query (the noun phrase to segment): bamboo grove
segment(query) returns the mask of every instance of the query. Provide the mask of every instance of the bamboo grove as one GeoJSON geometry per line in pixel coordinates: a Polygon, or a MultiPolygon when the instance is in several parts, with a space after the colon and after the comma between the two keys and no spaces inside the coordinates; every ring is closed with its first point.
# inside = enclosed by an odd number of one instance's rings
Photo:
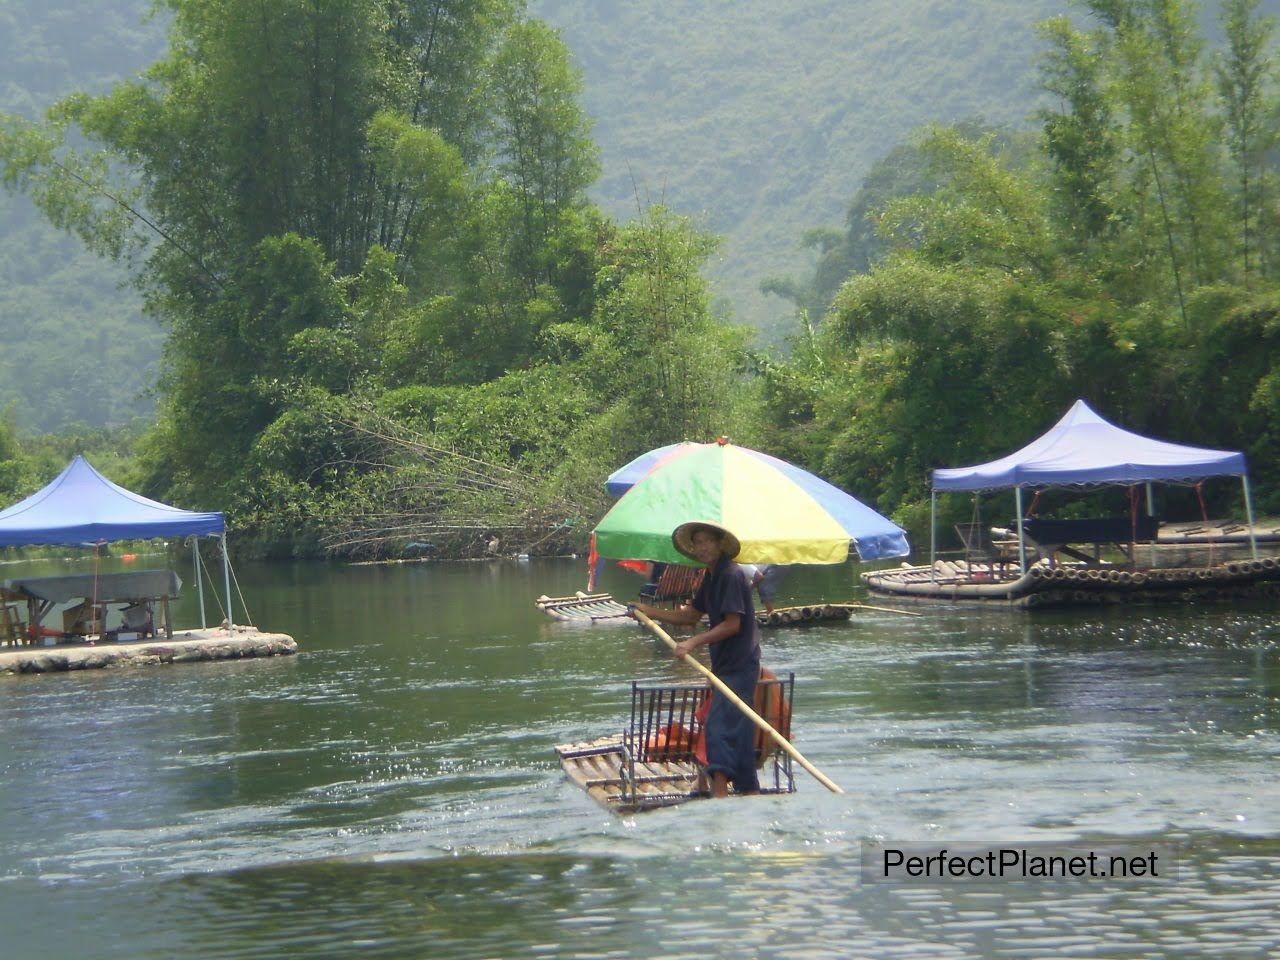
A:
{"type": "MultiPolygon", "coordinates": [[[[804,464],[920,532],[930,467],[979,462],[1036,436],[1078,396],[1126,427],[1175,440],[1248,451],[1262,509],[1280,509],[1280,370],[1276,356],[1280,229],[1274,25],[1254,0],[1221,3],[1221,43],[1207,44],[1193,5],[1177,0],[1096,0],[1040,25],[1042,106],[1026,130],[990,129],[979,120],[929,129],[885,155],[851,202],[846,230],[815,229],[806,239],[820,254],[812,277],[771,281],[767,288],[794,301],[797,324],[785,355],[753,349],[750,334],[714,311],[704,272],[717,242],[678,211],[642,205],[627,224],[603,216],[587,195],[600,169],[576,69],[558,36],[512,0],[166,0],[172,18],[167,55],[136,80],[58,101],[39,124],[6,119],[0,127],[0,168],[7,186],[29,193],[47,217],[104,255],[123,259],[167,336],[158,419],[120,455],[132,484],[178,505],[227,510],[245,545],[269,555],[389,555],[426,542],[443,555],[474,553],[495,537],[516,551],[578,550],[606,505],[601,480],[615,466],[657,444],[726,435],[804,464]]],[[[38,441],[0,427],[0,492],[15,496],[39,485],[38,441]]]]}

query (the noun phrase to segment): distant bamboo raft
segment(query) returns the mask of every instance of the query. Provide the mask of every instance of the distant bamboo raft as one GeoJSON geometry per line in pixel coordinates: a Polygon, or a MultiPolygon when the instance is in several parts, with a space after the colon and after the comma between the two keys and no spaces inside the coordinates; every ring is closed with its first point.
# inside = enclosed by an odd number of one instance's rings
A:
{"type": "Polygon", "coordinates": [[[850,619],[857,605],[853,604],[812,604],[814,605],[794,606],[777,608],[771,612],[757,611],[756,618],[760,625],[766,627],[780,627],[800,625],[813,622],[846,620],[850,619]]]}
{"type": "Polygon", "coordinates": [[[622,622],[632,622],[626,612],[626,605],[617,601],[608,593],[589,594],[580,592],[570,597],[551,598],[543,595],[535,601],[537,607],[552,618],[560,621],[586,623],[605,621],[622,622]]]}
{"type": "MultiPolygon", "coordinates": [[[[535,601],[537,607],[554,619],[567,622],[631,622],[626,612],[626,604],[618,601],[609,593],[579,593],[569,597],[550,598],[544,595],[535,601]]],[[[832,604],[825,603],[777,608],[773,612],[757,611],[756,618],[761,627],[779,627],[796,626],[811,622],[848,620],[858,605],[850,603],[832,604]]]]}
{"type": "Polygon", "coordinates": [[[1235,559],[1207,566],[1135,568],[1100,564],[1040,562],[1006,580],[985,568],[941,560],[930,566],[910,566],[864,573],[862,577],[869,590],[880,595],[950,601],[1002,601],[1017,607],[1050,607],[1133,602],[1218,602],[1280,595],[1280,559],[1269,557],[1257,559],[1235,559]]]}

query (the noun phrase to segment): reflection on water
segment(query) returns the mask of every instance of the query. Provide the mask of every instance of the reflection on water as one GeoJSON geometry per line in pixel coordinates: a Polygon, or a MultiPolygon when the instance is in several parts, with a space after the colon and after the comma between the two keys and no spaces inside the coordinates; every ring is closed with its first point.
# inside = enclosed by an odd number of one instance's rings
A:
{"type": "Polygon", "coordinates": [[[273,956],[410,958],[611,957],[799,956],[841,958],[867,956],[1007,956],[1062,957],[1275,956],[1275,848],[1219,835],[1185,839],[1178,880],[1142,887],[1065,882],[1054,885],[863,885],[845,858],[828,852],[704,851],[682,856],[620,857],[542,853],[412,859],[395,857],[303,862],[227,873],[193,874],[171,883],[80,887],[68,883],[30,892],[85,923],[50,926],[39,938],[48,955],[159,960],[176,956],[251,958],[273,956]]]}
{"type": "MultiPolygon", "coordinates": [[[[295,635],[303,650],[296,658],[0,679],[0,812],[0,919],[6,958],[75,957],[662,957],[743,955],[776,956],[1265,956],[1278,951],[1280,676],[1271,608],[1013,614],[927,607],[920,618],[865,612],[850,622],[766,633],[766,663],[797,672],[797,746],[847,792],[836,797],[802,774],[796,796],[706,803],[624,819],[603,812],[562,778],[551,745],[621,728],[631,679],[687,679],[690,672],[635,626],[553,624],[531,605],[537,594],[566,595],[582,585],[580,562],[501,562],[358,567],[294,565],[239,572],[256,623],[295,635]],[[1176,878],[1141,884],[863,885],[856,874],[863,839],[1173,843],[1182,861],[1176,878]]],[[[785,583],[795,601],[848,599],[853,575],[848,568],[797,573],[785,583]]],[[[605,587],[627,594],[637,582],[613,571],[605,587]]]]}

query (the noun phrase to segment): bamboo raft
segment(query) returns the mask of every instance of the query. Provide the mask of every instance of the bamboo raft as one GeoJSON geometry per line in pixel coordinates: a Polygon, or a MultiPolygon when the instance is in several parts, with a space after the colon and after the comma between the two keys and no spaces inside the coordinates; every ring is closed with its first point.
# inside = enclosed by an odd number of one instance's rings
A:
{"type": "Polygon", "coordinates": [[[1167,602],[1205,603],[1280,596],[1280,558],[1230,560],[1209,566],[1136,568],[1118,565],[1037,561],[1023,573],[1015,567],[1007,575],[991,565],[937,560],[931,567],[904,565],[896,569],[863,572],[862,578],[870,592],[900,599],[942,600],[956,602],[1002,603],[1019,608],[1105,605],[1118,603],[1167,602]]]}
{"type": "Polygon", "coordinates": [[[591,740],[555,746],[563,769],[570,780],[606,809],[622,815],[669,806],[699,798],[697,767],[691,760],[643,762],[637,765],[633,776],[627,776],[628,768],[622,733],[591,740]]]}
{"type": "MultiPolygon", "coordinates": [[[[592,623],[603,622],[630,622],[626,605],[607,593],[588,594],[580,592],[571,597],[550,598],[544,595],[534,601],[537,607],[552,618],[564,622],[592,623]]],[[[859,605],[851,603],[831,604],[826,603],[776,608],[772,612],[758,611],[755,618],[761,627],[787,627],[822,621],[848,620],[859,605]]]]}
{"type": "Polygon", "coordinates": [[[545,595],[538,597],[535,603],[538,608],[554,619],[566,622],[590,623],[599,621],[632,622],[627,615],[627,605],[616,601],[611,594],[601,593],[591,594],[580,592],[570,597],[551,598],[545,595]]]}
{"type": "Polygon", "coordinates": [[[859,604],[844,603],[842,604],[821,604],[775,608],[772,612],[759,611],[756,615],[757,622],[763,627],[777,627],[796,626],[812,622],[849,620],[859,604]]]}
{"type": "MultiPolygon", "coordinates": [[[[631,718],[624,732],[591,740],[558,745],[554,747],[566,776],[604,808],[622,815],[657,809],[708,797],[706,790],[699,788],[699,770],[696,754],[701,712],[710,688],[701,685],[647,686],[632,682],[631,718]]],[[[794,674],[761,681],[757,687],[754,707],[763,719],[789,740],[791,733],[791,706],[794,694],[794,674]]],[[[795,792],[792,758],[761,734],[756,735],[761,795],[795,792]]]]}

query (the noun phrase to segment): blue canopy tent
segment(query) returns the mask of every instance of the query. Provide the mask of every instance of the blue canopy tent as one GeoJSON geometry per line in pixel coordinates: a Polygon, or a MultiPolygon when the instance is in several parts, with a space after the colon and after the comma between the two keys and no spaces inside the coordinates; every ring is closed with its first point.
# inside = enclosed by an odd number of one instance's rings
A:
{"type": "MultiPolygon", "coordinates": [[[[218,536],[222,543],[228,624],[231,618],[230,572],[227,558],[224,515],[220,512],[203,513],[187,511],[149,499],[119,486],[101,475],[81,456],[76,456],[62,473],[42,489],[0,512],[0,546],[57,545],[190,536],[218,536]]],[[[205,617],[198,553],[195,557],[202,627],[205,617]]]]}
{"type": "Polygon", "coordinates": [[[1147,484],[1148,514],[1152,512],[1151,482],[1194,482],[1208,477],[1239,476],[1242,481],[1251,547],[1255,559],[1258,551],[1253,531],[1254,518],[1244,453],[1185,446],[1143,436],[1120,428],[1103,419],[1082,400],[1078,400],[1052,429],[1022,448],[1000,459],[974,466],[934,470],[932,474],[931,563],[936,553],[936,508],[938,491],[985,492],[1013,488],[1016,496],[1020,567],[1027,570],[1021,491],[1023,487],[1046,487],[1147,484]]]}

